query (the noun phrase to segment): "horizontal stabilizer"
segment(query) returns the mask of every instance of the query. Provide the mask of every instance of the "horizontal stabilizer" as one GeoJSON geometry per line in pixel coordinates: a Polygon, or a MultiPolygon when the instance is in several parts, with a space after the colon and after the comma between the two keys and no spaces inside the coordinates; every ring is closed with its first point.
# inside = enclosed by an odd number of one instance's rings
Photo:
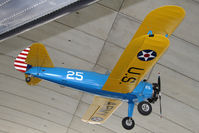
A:
{"type": "Polygon", "coordinates": [[[33,67],[54,67],[54,66],[51,59],[50,58],[48,53],[44,45],[39,43],[35,43],[31,45],[29,54],[28,55],[26,61],[26,63],[31,65],[33,67]]]}

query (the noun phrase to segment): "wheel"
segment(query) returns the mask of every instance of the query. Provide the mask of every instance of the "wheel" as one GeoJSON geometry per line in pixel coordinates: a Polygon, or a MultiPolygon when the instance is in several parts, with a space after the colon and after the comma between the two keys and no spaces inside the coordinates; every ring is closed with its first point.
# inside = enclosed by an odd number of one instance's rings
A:
{"type": "Polygon", "coordinates": [[[134,120],[130,117],[125,117],[122,121],[122,125],[125,129],[129,130],[134,129],[132,128],[136,125],[135,124],[134,120]]]}
{"type": "Polygon", "coordinates": [[[25,80],[27,83],[31,81],[31,77],[26,77],[25,80]]]}
{"type": "Polygon", "coordinates": [[[152,107],[150,103],[145,101],[143,101],[138,104],[138,109],[139,113],[146,116],[150,114],[152,111],[152,107]]]}

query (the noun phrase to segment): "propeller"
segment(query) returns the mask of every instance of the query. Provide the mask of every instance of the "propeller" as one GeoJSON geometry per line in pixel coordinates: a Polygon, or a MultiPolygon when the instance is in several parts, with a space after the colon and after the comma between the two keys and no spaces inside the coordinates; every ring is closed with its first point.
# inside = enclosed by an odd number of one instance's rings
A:
{"type": "Polygon", "coordinates": [[[161,96],[161,80],[160,73],[158,73],[158,82],[156,83],[151,84],[153,85],[153,91],[154,89],[153,96],[152,97],[147,100],[151,103],[155,103],[159,98],[160,113],[160,117],[162,118],[162,111],[161,96]]]}
{"type": "Polygon", "coordinates": [[[161,97],[161,82],[160,73],[158,73],[158,89],[159,93],[158,96],[160,108],[160,116],[162,119],[162,110],[161,97]]]}

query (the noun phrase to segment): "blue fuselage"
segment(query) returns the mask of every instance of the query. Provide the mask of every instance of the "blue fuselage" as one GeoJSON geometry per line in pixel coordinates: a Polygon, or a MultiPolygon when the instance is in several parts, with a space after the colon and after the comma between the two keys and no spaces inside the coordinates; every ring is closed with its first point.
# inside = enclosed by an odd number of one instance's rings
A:
{"type": "Polygon", "coordinates": [[[103,87],[109,76],[109,75],[88,71],[73,69],[54,67],[55,68],[39,67],[31,67],[26,73],[26,74],[31,75],[38,78],[43,79],[66,86],[71,87],[76,89],[94,94],[103,96],[108,97],[131,101],[135,102],[139,102],[152,97],[153,89],[151,84],[147,82],[140,82],[137,86],[133,91],[134,92],[124,94],[122,93],[118,93],[102,90],[103,87]]]}

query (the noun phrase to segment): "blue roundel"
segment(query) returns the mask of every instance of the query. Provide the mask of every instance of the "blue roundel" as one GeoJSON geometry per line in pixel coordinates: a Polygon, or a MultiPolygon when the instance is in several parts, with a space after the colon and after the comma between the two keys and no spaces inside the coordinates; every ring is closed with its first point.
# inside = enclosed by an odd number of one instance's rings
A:
{"type": "Polygon", "coordinates": [[[155,51],[151,50],[144,50],[140,51],[137,55],[137,58],[141,60],[142,61],[149,61],[154,59],[157,55],[155,51]]]}

